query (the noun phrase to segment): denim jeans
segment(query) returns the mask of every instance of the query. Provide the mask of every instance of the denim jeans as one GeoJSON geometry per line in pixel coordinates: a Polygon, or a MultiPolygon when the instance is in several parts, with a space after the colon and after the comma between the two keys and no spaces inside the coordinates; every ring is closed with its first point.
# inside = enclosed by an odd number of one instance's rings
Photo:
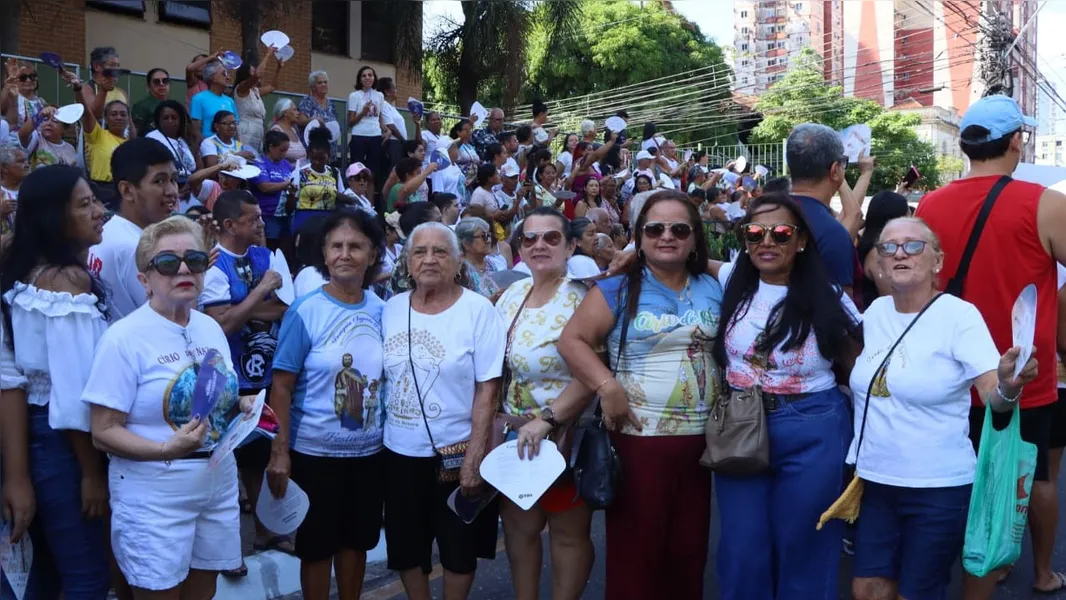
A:
{"type": "MultiPolygon", "coordinates": [[[[30,474],[36,498],[36,515],[29,531],[34,549],[30,578],[25,598],[36,600],[54,600],[62,592],[64,600],[106,600],[111,586],[106,539],[106,522],[102,519],[87,520],[82,517],[81,486],[81,470],[72,449],[67,432],[54,430],[48,425],[48,407],[30,406],[28,428],[30,474]]],[[[4,600],[14,597],[4,581],[0,596],[4,600]]]]}
{"type": "Polygon", "coordinates": [[[733,600],[836,600],[838,574],[844,522],[835,519],[818,532],[815,527],[821,514],[835,501],[843,489],[846,453],[852,438],[852,424],[844,396],[836,387],[779,407],[767,415],[770,450],[770,466],[766,472],[750,477],[715,476],[715,485],[721,522],[721,534],[717,565],[722,598],[733,600]]]}

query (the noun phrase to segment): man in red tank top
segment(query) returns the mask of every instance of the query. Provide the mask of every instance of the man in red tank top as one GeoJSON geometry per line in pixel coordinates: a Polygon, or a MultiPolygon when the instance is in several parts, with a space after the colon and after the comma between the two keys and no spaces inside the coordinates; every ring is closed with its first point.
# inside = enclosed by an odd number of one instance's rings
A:
{"type": "MultiPolygon", "coordinates": [[[[1011,180],[995,202],[976,247],[961,296],[980,310],[1000,353],[1012,347],[1012,307],[1023,287],[1034,283],[1037,289],[1037,319],[1034,346],[1040,367],[1038,377],[1024,388],[1020,401],[1022,438],[1038,447],[1038,458],[1029,508],[1029,518],[1036,574],[1033,587],[1039,591],[1053,591],[1066,585],[1066,577],[1050,570],[1058,517],[1056,474],[1048,471],[1048,445],[1056,404],[1056,359],[1057,295],[1056,262],[1066,264],[1066,196],[1039,185],[1011,180]]],[[[944,267],[939,276],[942,290],[955,275],[968,240],[982,206],[996,182],[1015,171],[1035,120],[1024,116],[1013,98],[994,94],[973,104],[962,118],[960,148],[972,161],[968,175],[924,197],[916,212],[940,238],[944,253],[944,267]]],[[[964,595],[967,600],[989,599],[993,595],[997,573],[980,580],[967,576],[964,595]]],[[[974,396],[970,419],[970,435],[976,449],[981,432],[985,412],[983,399],[974,396]]],[[[1005,427],[1011,413],[1005,413],[992,419],[997,428],[1005,427]]]]}

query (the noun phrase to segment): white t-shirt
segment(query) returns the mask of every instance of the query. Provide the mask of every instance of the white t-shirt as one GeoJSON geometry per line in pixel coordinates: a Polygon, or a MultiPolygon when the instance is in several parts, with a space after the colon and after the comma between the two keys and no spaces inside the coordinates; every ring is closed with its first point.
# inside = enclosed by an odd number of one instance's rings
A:
{"type": "Polygon", "coordinates": [[[384,102],[382,105],[382,113],[385,119],[386,123],[390,123],[396,127],[402,137],[401,136],[401,141],[407,140],[408,136],[405,120],[401,114],[393,105],[388,102],[384,102]]]}
{"type": "Polygon", "coordinates": [[[203,449],[211,449],[239,410],[237,376],[234,372],[226,337],[220,325],[212,318],[198,311],[190,311],[188,326],[183,327],[161,316],[150,305],[146,304],[107,329],[97,346],[90,376],[81,397],[84,402],[107,407],[127,414],[125,427],[132,433],[156,443],[168,441],[176,430],[191,420],[192,403],[199,365],[209,350],[216,350],[223,361],[216,366],[227,373],[226,388],[216,406],[207,418],[211,428],[205,438],[203,449]]]}
{"type": "Polygon", "coordinates": [[[354,136],[381,136],[382,132],[379,118],[384,110],[383,106],[385,102],[384,97],[380,92],[373,90],[366,92],[359,89],[349,94],[347,108],[348,112],[360,113],[368,102],[372,105],[368,113],[362,117],[360,121],[351,127],[350,134],[354,136]]]}
{"type": "Polygon", "coordinates": [[[294,293],[296,298],[300,298],[320,288],[328,282],[314,266],[305,266],[297,275],[294,282],[294,293]]]}
{"type": "Polygon", "coordinates": [[[425,145],[425,156],[423,160],[423,167],[427,166],[432,158],[437,147],[438,140],[440,139],[440,136],[435,134],[428,130],[422,130],[421,134],[425,145]]]}
{"type": "Polygon", "coordinates": [[[113,322],[131,313],[146,302],[146,290],[137,278],[138,272],[135,256],[142,229],[122,216],[116,214],[104,225],[101,243],[89,249],[87,270],[102,281],[108,292],[107,303],[113,322]]]}
{"type": "Polygon", "coordinates": [[[471,433],[473,403],[476,384],[501,377],[505,346],[505,326],[490,301],[475,292],[464,289],[459,299],[444,312],[432,316],[410,310],[410,333],[408,324],[410,292],[395,296],[386,303],[383,319],[385,331],[386,415],[384,442],[389,449],[405,456],[430,457],[435,455],[434,445],[439,448],[469,440],[471,433]],[[432,435],[432,445],[423,418],[422,404],[432,435]],[[409,333],[414,348],[409,351],[408,342],[409,333]],[[410,364],[412,360],[415,366],[413,382],[410,364]]]}
{"type": "MultiPolygon", "coordinates": [[[[167,138],[160,130],[156,129],[148,133],[146,137],[157,140],[169,149],[177,162],[179,166],[179,171],[189,175],[196,171],[196,165],[194,157],[188,144],[184,139],[167,138]]],[[[217,154],[217,148],[212,144],[210,150],[211,154],[217,154]]],[[[205,147],[201,144],[201,151],[205,147]]]]}
{"type": "MultiPolygon", "coordinates": [[[[589,257],[582,255],[576,255],[570,257],[567,262],[567,276],[571,279],[583,279],[600,275],[602,273],[595,261],[589,257]]],[[[522,261],[514,265],[513,270],[532,275],[531,271],[526,263],[522,261]]]]}
{"type": "Polygon", "coordinates": [[[469,202],[469,206],[482,206],[490,216],[496,213],[500,208],[495,196],[492,192],[487,190],[479,186],[472,191],[469,202]]]}
{"type": "MultiPolygon", "coordinates": [[[[927,311],[902,340],[890,358],[884,377],[874,384],[869,404],[865,434],[857,467],[859,475],[864,479],[887,485],[920,488],[961,486],[973,482],[976,459],[969,437],[970,390],[976,377],[998,368],[1000,356],[984,321],[976,306],[945,293],[927,311]]],[[[855,399],[854,419],[856,435],[846,461],[854,465],[857,441],[870,384],[887,351],[917,315],[896,312],[893,299],[887,296],[876,299],[864,313],[864,348],[851,373],[850,383],[855,399]]]]}
{"type": "Polygon", "coordinates": [[[291,405],[291,447],[298,452],[315,456],[342,457],[362,457],[381,451],[385,415],[382,409],[382,335],[381,314],[385,304],[368,290],[360,304],[345,304],[320,288],[295,302],[285,314],[273,363],[274,369],[298,374],[291,405]]]}
{"type": "Polygon", "coordinates": [[[573,157],[572,153],[568,151],[564,151],[557,157],[557,162],[563,165],[562,178],[568,178],[571,172],[573,164],[573,157]]]}
{"type": "MultiPolygon", "coordinates": [[[[795,394],[819,392],[836,387],[835,375],[832,370],[832,362],[821,355],[814,332],[809,334],[801,348],[783,352],[780,345],[772,350],[767,357],[755,349],[765,329],[772,309],[785,299],[789,287],[769,284],[760,281],[743,318],[733,324],[726,335],[725,348],[728,359],[727,380],[733,388],[744,389],[758,385],[766,392],[776,394],[795,394]]],[[[857,322],[862,318],[851,299],[841,291],[842,304],[846,312],[857,322]]],[[[734,267],[734,263],[726,263],[721,266],[718,278],[725,290],[734,267]]]]}

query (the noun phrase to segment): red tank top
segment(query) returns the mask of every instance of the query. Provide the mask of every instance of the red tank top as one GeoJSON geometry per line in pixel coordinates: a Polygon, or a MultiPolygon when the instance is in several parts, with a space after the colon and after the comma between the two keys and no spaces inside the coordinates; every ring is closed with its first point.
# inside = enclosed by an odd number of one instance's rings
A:
{"type": "MultiPolygon", "coordinates": [[[[1034,344],[1041,368],[1036,379],[1025,387],[1021,400],[1022,409],[1052,404],[1057,398],[1055,369],[1043,366],[1056,364],[1057,283],[1055,262],[1042,245],[1037,228],[1037,209],[1044,187],[1036,184],[1014,180],[1005,187],[993,207],[973,256],[962,298],[975,305],[983,316],[998,350],[1004,353],[1012,344],[1012,307],[1022,288],[1031,283],[1037,287],[1037,317],[1034,344]]],[[[944,254],[944,264],[939,281],[942,290],[955,274],[977,216],[988,193],[999,177],[986,176],[958,180],[924,197],[916,212],[940,238],[944,254]]],[[[972,391],[973,405],[982,405],[977,393],[972,391]]]]}

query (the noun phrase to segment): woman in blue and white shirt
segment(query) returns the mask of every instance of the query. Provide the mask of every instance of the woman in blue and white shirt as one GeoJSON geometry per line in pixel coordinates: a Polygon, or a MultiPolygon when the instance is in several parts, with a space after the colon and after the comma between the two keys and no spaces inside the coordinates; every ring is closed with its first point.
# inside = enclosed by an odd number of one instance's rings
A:
{"type": "Polygon", "coordinates": [[[364,211],[333,212],[322,225],[322,249],[315,267],[328,274],[328,282],[291,305],[284,318],[273,363],[274,375],[271,403],[281,427],[275,438],[267,474],[271,492],[277,497],[283,496],[290,477],[308,494],[311,508],[296,534],[296,554],[301,560],[301,580],[304,597],[319,598],[329,595],[331,573],[335,568],[341,597],[357,597],[365,569],[366,553],[377,545],[383,520],[384,476],[382,450],[384,415],[380,399],[383,367],[382,301],[367,290],[380,267],[386,239],[374,216],[364,211]]]}

